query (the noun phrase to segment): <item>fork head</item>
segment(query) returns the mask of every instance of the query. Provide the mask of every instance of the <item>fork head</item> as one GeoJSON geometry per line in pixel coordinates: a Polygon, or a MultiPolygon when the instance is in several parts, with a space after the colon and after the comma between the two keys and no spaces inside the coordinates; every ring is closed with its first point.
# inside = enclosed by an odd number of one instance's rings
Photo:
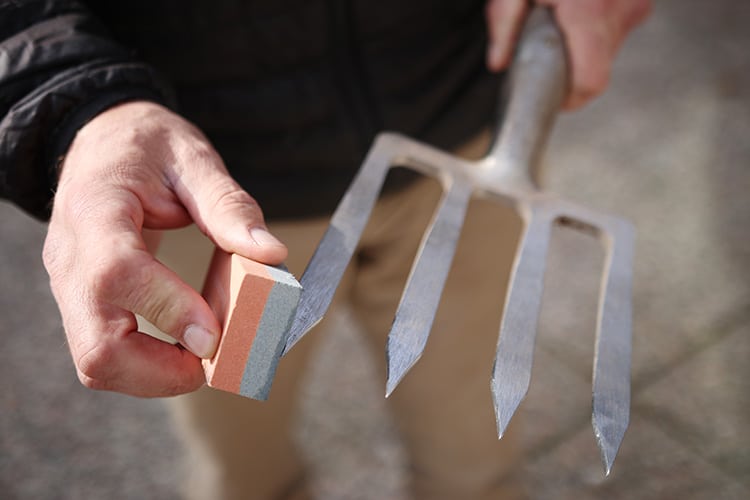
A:
{"type": "Polygon", "coordinates": [[[335,212],[327,230],[300,281],[303,289],[296,317],[290,331],[284,353],[322,319],[351,258],[378,197],[390,166],[408,167],[439,179],[445,191],[422,241],[398,307],[386,348],[388,364],[387,394],[391,393],[423,352],[456,246],[467,206],[474,194],[514,205],[525,219],[525,230],[518,249],[509,286],[491,383],[500,436],[528,390],[537,320],[541,301],[544,271],[551,225],[558,222],[599,234],[607,246],[607,260],[599,306],[594,365],[592,422],[608,474],[628,423],[630,392],[630,305],[633,232],[628,222],[590,211],[537,189],[529,173],[540,155],[565,90],[566,69],[563,40],[548,10],[535,8],[524,31],[509,80],[511,91],[504,112],[504,121],[488,157],[479,162],[468,162],[397,134],[380,134],[335,212]]]}

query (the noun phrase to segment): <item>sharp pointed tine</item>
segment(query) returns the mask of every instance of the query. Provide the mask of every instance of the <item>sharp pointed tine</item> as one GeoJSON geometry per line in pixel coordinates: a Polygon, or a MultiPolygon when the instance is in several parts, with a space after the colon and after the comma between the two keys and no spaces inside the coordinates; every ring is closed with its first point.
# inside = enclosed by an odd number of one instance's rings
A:
{"type": "Polygon", "coordinates": [[[508,289],[491,382],[498,432],[498,437],[502,437],[513,415],[528,391],[533,360],[533,351],[543,288],[543,280],[552,219],[537,212],[533,212],[528,221],[517,252],[508,289]]]}
{"type": "Polygon", "coordinates": [[[422,355],[429,334],[456,248],[472,191],[471,185],[463,179],[454,179],[444,195],[417,254],[399,304],[392,328],[388,337],[386,350],[387,370],[386,396],[390,395],[401,380],[422,355]]]}
{"type": "Polygon", "coordinates": [[[593,374],[593,396],[592,423],[606,473],[608,476],[629,422],[630,404],[630,386],[632,323],[632,269],[634,233],[628,222],[621,222],[617,227],[617,232],[608,241],[608,255],[599,304],[599,315],[597,328],[593,374]]]}
{"type": "Polygon", "coordinates": [[[320,321],[330,305],[335,292],[360,238],[379,195],[395,149],[388,136],[381,136],[374,146],[333,214],[330,224],[300,280],[303,289],[295,318],[292,324],[282,355],[286,354],[306,333],[320,321]]]}

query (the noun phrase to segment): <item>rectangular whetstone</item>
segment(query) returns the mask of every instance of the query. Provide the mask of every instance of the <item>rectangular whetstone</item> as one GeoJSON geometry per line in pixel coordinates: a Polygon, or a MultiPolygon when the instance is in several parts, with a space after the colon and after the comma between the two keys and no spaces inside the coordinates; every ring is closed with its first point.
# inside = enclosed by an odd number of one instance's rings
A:
{"type": "Polygon", "coordinates": [[[267,269],[274,283],[265,305],[258,329],[260,333],[256,335],[245,368],[239,393],[255,399],[267,399],[278,361],[280,357],[299,302],[301,287],[295,278],[286,270],[269,266],[267,269]]]}
{"type": "Polygon", "coordinates": [[[267,399],[275,372],[299,299],[301,287],[294,277],[284,269],[266,265],[232,254],[216,250],[204,287],[204,296],[213,309],[222,325],[222,336],[215,356],[210,360],[203,360],[208,386],[256,399],[267,399]]]}

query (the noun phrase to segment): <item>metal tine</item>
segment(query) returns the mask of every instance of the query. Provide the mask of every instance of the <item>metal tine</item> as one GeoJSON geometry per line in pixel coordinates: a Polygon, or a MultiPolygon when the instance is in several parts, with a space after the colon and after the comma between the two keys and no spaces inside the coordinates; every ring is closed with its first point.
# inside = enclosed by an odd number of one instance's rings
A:
{"type": "Polygon", "coordinates": [[[607,251],[607,258],[600,295],[593,371],[592,424],[606,474],[610,473],[613,463],[629,423],[632,319],[632,270],[634,239],[634,231],[629,222],[617,221],[604,235],[607,251]]]}
{"type": "Polygon", "coordinates": [[[422,355],[428,338],[451,265],[469,202],[472,196],[473,188],[469,180],[457,175],[449,179],[439,206],[422,241],[403,292],[387,342],[386,352],[387,370],[386,397],[390,395],[402,379],[422,355]]]}
{"type": "Polygon", "coordinates": [[[533,354],[538,318],[541,306],[545,268],[553,216],[544,210],[532,205],[525,214],[526,226],[518,248],[508,288],[491,381],[491,387],[495,409],[498,437],[502,437],[513,415],[528,391],[533,363],[533,354]]]}
{"type": "Polygon", "coordinates": [[[628,220],[596,212],[576,204],[558,201],[559,214],[566,214],[558,218],[567,225],[599,236],[605,245],[606,256],[600,289],[593,369],[592,410],[592,424],[606,474],[609,474],[629,423],[632,331],[632,268],[634,252],[635,229],[628,220]]]}
{"type": "Polygon", "coordinates": [[[363,164],[331,218],[331,222],[300,280],[303,289],[295,318],[291,327],[282,355],[286,354],[302,337],[320,321],[330,305],[337,287],[352,256],[380,193],[393,157],[397,155],[402,141],[396,136],[389,134],[381,134],[371,149],[363,164]]]}

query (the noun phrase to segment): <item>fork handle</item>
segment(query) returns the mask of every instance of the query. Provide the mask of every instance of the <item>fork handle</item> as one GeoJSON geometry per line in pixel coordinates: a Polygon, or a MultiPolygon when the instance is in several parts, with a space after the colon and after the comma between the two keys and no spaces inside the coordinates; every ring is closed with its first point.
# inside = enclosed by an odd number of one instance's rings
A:
{"type": "Polygon", "coordinates": [[[540,158],[556,115],[567,92],[568,82],[568,64],[563,36],[549,8],[536,6],[530,13],[521,34],[509,75],[501,92],[499,119],[495,139],[488,157],[494,159],[492,168],[498,170],[497,173],[533,188],[535,184],[532,174],[540,158]]]}

